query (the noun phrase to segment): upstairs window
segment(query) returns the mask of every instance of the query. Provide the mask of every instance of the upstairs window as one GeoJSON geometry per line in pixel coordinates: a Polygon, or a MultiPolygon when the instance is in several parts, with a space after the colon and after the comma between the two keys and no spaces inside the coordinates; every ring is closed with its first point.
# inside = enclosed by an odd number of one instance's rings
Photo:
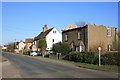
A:
{"type": "Polygon", "coordinates": [[[79,32],[76,34],[78,35],[78,39],[81,39],[82,38],[82,34],[83,33],[79,32]]]}
{"type": "Polygon", "coordinates": [[[68,41],[68,35],[66,33],[65,37],[65,41],[68,41]]]}
{"type": "Polygon", "coordinates": [[[53,31],[53,33],[56,33],[56,31],[53,31]]]}
{"type": "Polygon", "coordinates": [[[111,28],[107,28],[107,36],[111,37],[112,36],[112,32],[111,28]]]}

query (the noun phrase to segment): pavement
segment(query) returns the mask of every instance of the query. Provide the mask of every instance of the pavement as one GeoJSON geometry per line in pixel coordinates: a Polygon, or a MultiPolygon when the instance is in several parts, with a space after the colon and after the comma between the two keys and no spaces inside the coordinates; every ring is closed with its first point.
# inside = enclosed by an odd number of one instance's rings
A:
{"type": "Polygon", "coordinates": [[[21,78],[19,71],[20,70],[18,70],[11,64],[9,60],[8,60],[4,57],[2,57],[2,78],[21,78]]]}
{"type": "Polygon", "coordinates": [[[77,67],[72,64],[66,62],[62,62],[57,60],[52,60],[44,58],[38,57],[25,56],[16,54],[9,53],[3,52],[3,57],[7,59],[7,61],[3,62],[3,77],[7,78],[12,77],[12,78],[17,77],[17,78],[21,77],[22,78],[118,78],[118,74],[116,73],[101,71],[89,69],[77,67]]]}

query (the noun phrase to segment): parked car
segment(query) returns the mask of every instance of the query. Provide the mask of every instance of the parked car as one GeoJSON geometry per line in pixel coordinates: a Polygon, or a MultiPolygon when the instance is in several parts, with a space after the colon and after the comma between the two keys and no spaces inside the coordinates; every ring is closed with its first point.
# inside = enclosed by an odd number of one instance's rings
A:
{"type": "Polygon", "coordinates": [[[31,51],[30,54],[30,56],[41,56],[42,55],[41,52],[37,51],[31,51]]]}

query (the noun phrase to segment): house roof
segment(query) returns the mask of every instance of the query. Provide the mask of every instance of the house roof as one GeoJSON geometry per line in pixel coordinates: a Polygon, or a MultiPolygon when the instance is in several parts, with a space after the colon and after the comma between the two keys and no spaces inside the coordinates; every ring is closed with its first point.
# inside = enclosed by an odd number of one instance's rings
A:
{"type": "Polygon", "coordinates": [[[65,31],[77,28],[77,27],[71,24],[70,24],[62,31],[65,31]]]}
{"type": "Polygon", "coordinates": [[[4,47],[8,47],[10,45],[4,45],[4,47]]]}
{"type": "Polygon", "coordinates": [[[71,31],[76,30],[82,29],[87,27],[89,25],[86,25],[82,27],[72,28],[74,29],[63,30],[62,33],[71,31]]]}
{"type": "Polygon", "coordinates": [[[25,43],[32,43],[33,42],[33,38],[27,38],[25,41],[25,43]]]}
{"type": "Polygon", "coordinates": [[[41,39],[46,37],[46,36],[53,28],[49,29],[47,31],[43,32],[42,32],[36,37],[33,39],[36,40],[41,39]]]}

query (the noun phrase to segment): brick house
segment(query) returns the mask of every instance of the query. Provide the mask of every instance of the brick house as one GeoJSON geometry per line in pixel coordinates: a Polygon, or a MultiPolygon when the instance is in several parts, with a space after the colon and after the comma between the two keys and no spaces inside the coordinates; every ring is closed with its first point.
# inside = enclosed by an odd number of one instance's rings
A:
{"type": "Polygon", "coordinates": [[[68,42],[70,46],[71,50],[76,51],[97,51],[97,48],[100,46],[101,47],[103,52],[106,51],[110,51],[114,50],[114,46],[116,46],[116,45],[112,43],[114,42],[116,43],[117,42],[116,39],[117,39],[116,28],[114,27],[107,27],[102,25],[98,25],[100,26],[93,24],[95,25],[88,24],[90,25],[84,25],[86,26],[71,29],[71,28],[67,30],[66,29],[62,31],[62,42],[68,42]]]}
{"type": "Polygon", "coordinates": [[[26,43],[25,49],[30,49],[31,45],[32,47],[33,38],[26,38],[25,41],[25,45],[26,43]]]}

